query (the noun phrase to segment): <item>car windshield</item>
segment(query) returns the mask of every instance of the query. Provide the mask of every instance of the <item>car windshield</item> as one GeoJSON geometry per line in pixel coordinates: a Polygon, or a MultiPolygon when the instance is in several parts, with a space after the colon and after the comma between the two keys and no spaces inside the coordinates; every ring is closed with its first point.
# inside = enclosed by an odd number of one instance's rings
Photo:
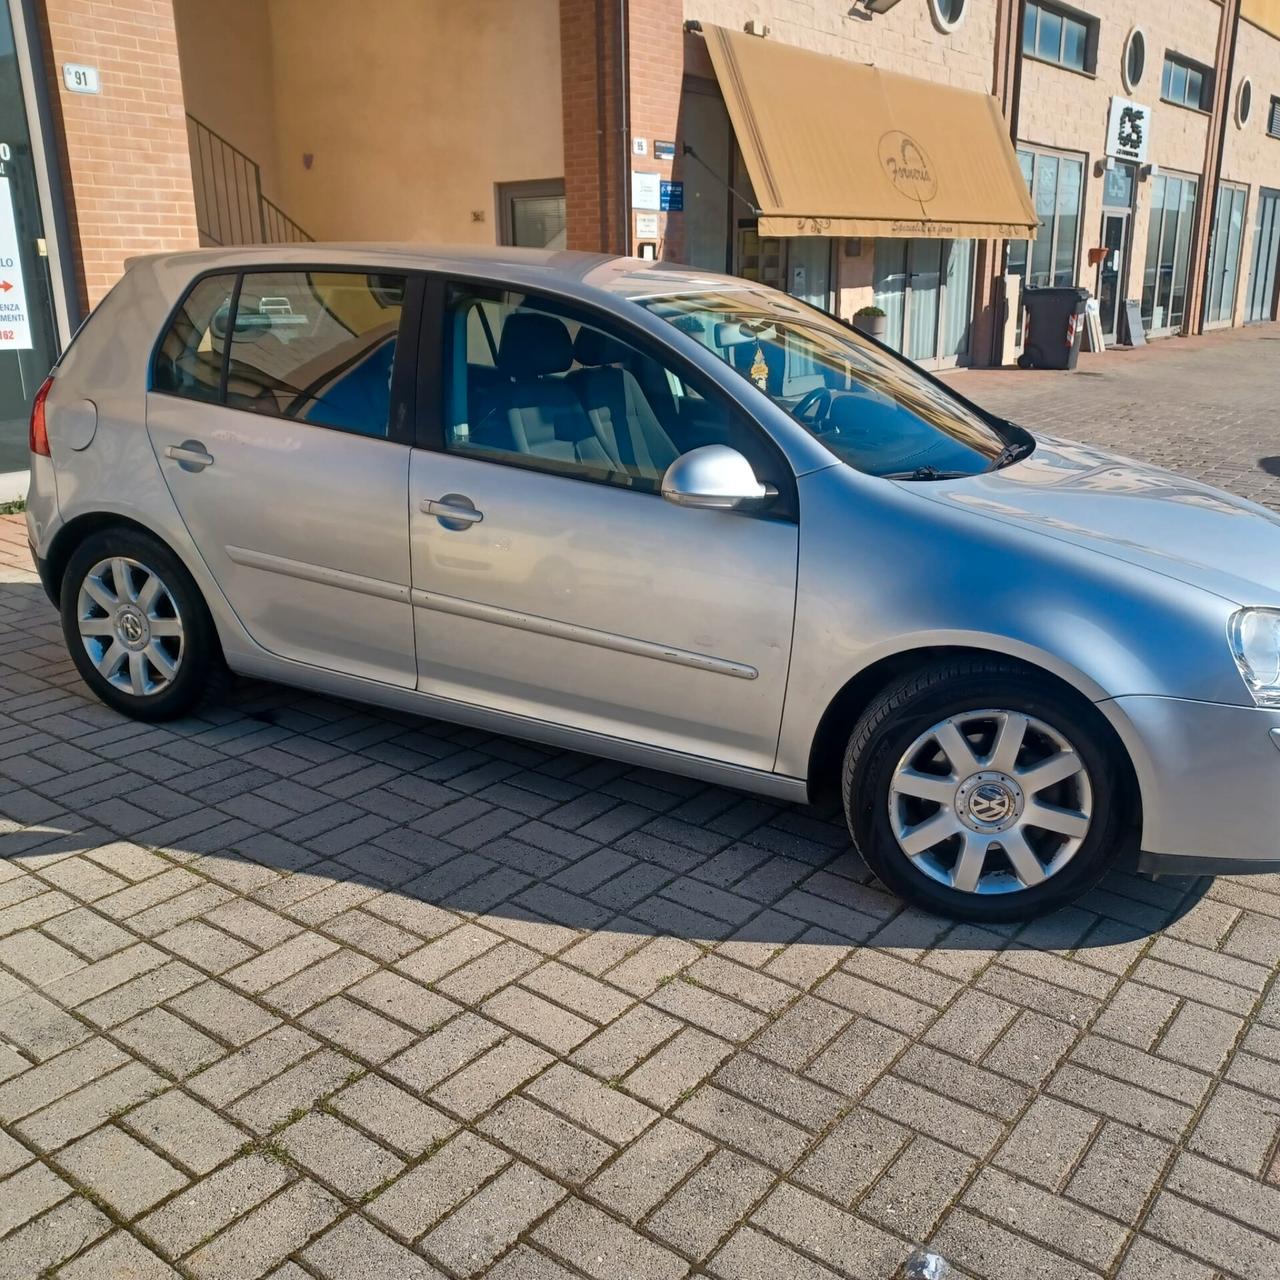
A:
{"type": "Polygon", "coordinates": [[[704,345],[744,378],[750,381],[847,465],[874,476],[912,480],[932,480],[976,474],[1008,460],[1006,441],[984,418],[912,367],[826,314],[775,291],[751,286],[635,298],[636,302],[704,345]]]}

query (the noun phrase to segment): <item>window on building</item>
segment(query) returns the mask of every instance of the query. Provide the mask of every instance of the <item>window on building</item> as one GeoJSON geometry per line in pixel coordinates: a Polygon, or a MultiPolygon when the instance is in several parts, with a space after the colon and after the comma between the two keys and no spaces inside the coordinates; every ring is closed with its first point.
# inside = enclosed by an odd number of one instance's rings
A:
{"type": "Polygon", "coordinates": [[[1138,28],[1131,32],[1125,48],[1124,61],[1124,81],[1127,90],[1131,92],[1139,86],[1145,73],[1146,51],[1146,42],[1144,33],[1138,28]]]}
{"type": "Polygon", "coordinates": [[[1168,51],[1165,57],[1162,80],[1161,95],[1164,101],[1196,110],[1209,111],[1213,85],[1213,73],[1210,68],[1168,51]]]}
{"type": "Polygon", "coordinates": [[[1253,88],[1251,80],[1247,78],[1241,82],[1238,94],[1236,116],[1238,127],[1243,128],[1248,124],[1252,114],[1252,106],[1253,88]]]}
{"type": "Polygon", "coordinates": [[[1039,218],[1039,230],[1035,241],[1010,241],[1008,271],[1023,277],[1024,285],[1031,287],[1070,286],[1075,284],[1084,175],[1084,160],[1080,157],[1019,147],[1018,158],[1039,218]]]}
{"type": "Polygon", "coordinates": [[[1197,191],[1197,179],[1161,173],[1152,180],[1150,219],[1141,313],[1144,325],[1149,332],[1166,333],[1175,331],[1182,326],[1185,316],[1191,246],[1197,191]]]}
{"type": "Polygon", "coordinates": [[[945,31],[950,31],[959,26],[965,14],[967,7],[967,0],[930,0],[930,6],[936,25],[945,31]]]}
{"type": "Polygon", "coordinates": [[[406,282],[404,276],[328,271],[250,272],[243,276],[234,313],[225,397],[227,406],[375,437],[389,436],[390,384],[406,282]]]}
{"type": "Polygon", "coordinates": [[[1280,138],[1280,97],[1273,96],[1271,100],[1268,122],[1268,134],[1274,138],[1280,138]]]}
{"type": "Polygon", "coordinates": [[[1097,20],[1086,14],[1040,0],[1025,0],[1022,52],[1027,56],[1075,70],[1093,72],[1096,68],[1097,20]]]}

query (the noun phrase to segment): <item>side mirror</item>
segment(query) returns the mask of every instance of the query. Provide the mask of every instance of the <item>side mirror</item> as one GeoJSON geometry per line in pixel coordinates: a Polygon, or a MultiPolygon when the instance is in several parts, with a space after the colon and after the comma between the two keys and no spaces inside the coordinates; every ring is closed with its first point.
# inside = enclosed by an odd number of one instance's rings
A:
{"type": "Polygon", "coordinates": [[[742,454],[728,446],[715,444],[700,447],[682,455],[669,466],[662,480],[661,491],[663,498],[677,505],[696,508],[728,510],[776,496],[776,490],[757,479],[750,464],[742,454]]]}

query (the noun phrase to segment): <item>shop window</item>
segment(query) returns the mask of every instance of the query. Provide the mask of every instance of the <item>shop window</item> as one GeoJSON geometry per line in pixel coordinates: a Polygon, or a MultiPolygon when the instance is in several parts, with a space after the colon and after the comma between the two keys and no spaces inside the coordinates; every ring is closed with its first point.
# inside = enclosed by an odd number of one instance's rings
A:
{"type": "Polygon", "coordinates": [[[1152,180],[1151,205],[1141,313],[1145,329],[1158,334],[1174,332],[1182,327],[1185,317],[1191,246],[1198,184],[1195,178],[1161,174],[1152,180]]]}
{"type": "Polygon", "coordinates": [[[1165,57],[1162,80],[1161,95],[1164,101],[1196,110],[1209,111],[1213,89],[1213,69],[1168,51],[1165,57]]]}
{"type": "Polygon", "coordinates": [[[1096,69],[1098,21],[1090,15],[1054,4],[1043,3],[1039,0],[1025,0],[1022,49],[1026,56],[1074,70],[1092,74],[1096,69]]]}
{"type": "Polygon", "coordinates": [[[1145,73],[1146,53],[1146,39],[1142,30],[1134,29],[1130,34],[1125,48],[1123,68],[1123,78],[1127,92],[1133,92],[1139,86],[1145,73]]]}
{"type": "Polygon", "coordinates": [[[1008,267],[1009,273],[1022,276],[1027,287],[1072,286],[1076,280],[1085,162],[1081,157],[1019,147],[1018,160],[1039,218],[1039,230],[1035,241],[1010,241],[1008,267]]]}
{"type": "Polygon", "coordinates": [[[967,12],[967,0],[930,0],[930,8],[935,25],[944,32],[950,32],[960,26],[967,12]]]}

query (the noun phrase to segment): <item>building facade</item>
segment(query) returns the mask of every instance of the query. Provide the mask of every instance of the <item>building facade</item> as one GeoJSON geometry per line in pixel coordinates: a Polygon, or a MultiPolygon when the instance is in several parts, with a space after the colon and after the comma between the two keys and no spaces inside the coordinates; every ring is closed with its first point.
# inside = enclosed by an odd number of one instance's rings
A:
{"type": "MultiPolygon", "coordinates": [[[[1280,288],[1280,0],[644,0],[376,0],[0,0],[0,476],[19,482],[29,401],[59,350],[136,254],[209,244],[312,239],[501,243],[643,254],[761,279],[846,317],[878,307],[890,343],[932,368],[1009,362],[1018,352],[1018,299],[1022,286],[1079,285],[1095,296],[1109,344],[1275,320],[1280,288]],[[839,85],[852,68],[893,75],[903,102],[930,86],[994,100],[1008,162],[1016,165],[1036,234],[931,219],[869,222],[852,235],[860,179],[848,160],[882,126],[853,107],[858,95],[770,94],[769,58],[797,49],[815,55],[813,80],[839,85]],[[720,30],[759,42],[758,119],[742,118],[743,88],[714,56],[720,30]],[[771,206],[774,169],[785,163],[813,198],[845,202],[786,221],[771,206]],[[766,124],[776,140],[763,150],[755,126],[766,124]]],[[[968,161],[969,142],[947,134],[945,102],[912,126],[922,146],[968,161]]],[[[973,145],[972,165],[999,164],[973,145]]]]}

